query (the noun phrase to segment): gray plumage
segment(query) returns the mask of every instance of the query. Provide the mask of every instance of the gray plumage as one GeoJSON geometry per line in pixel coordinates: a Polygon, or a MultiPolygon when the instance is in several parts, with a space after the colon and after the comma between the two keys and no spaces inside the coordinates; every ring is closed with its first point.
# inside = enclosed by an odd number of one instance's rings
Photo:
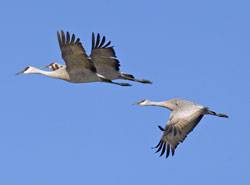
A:
{"type": "Polygon", "coordinates": [[[52,67],[53,72],[44,71],[30,66],[26,68],[22,71],[16,74],[28,74],[35,73],[40,74],[54,78],[65,80],[72,83],[78,83],[99,82],[103,82],[110,83],[123,86],[131,86],[127,83],[120,83],[114,82],[106,77],[98,73],[95,66],[93,62],[87,55],[78,37],[75,41],[75,35],[70,36],[69,32],[63,33],[65,32],[61,31],[61,35],[58,31],[57,34],[58,41],[61,51],[62,56],[67,66],[59,65],[61,66],[52,67]]]}
{"type": "MultiPolygon", "coordinates": [[[[78,43],[75,47],[82,51],[82,55],[84,52],[84,60],[89,59],[89,60],[85,62],[85,66],[94,70],[99,74],[106,77],[106,78],[110,80],[121,79],[135,81],[137,82],[151,84],[152,82],[148,80],[144,80],[135,79],[133,75],[120,72],[120,63],[115,53],[114,48],[115,47],[111,46],[110,47],[111,41],[110,41],[105,44],[106,40],[105,36],[103,36],[101,40],[101,38],[99,32],[95,41],[95,35],[96,34],[92,33],[92,46],[91,53],[89,58],[86,58],[87,55],[86,55],[85,51],[82,46],[77,46],[79,45],[78,43]]],[[[62,33],[62,39],[58,35],[59,45],[60,45],[62,52],[66,54],[65,58],[63,53],[63,55],[64,60],[67,60],[67,54],[72,54],[72,51],[69,51],[69,49],[63,49],[63,44],[59,44],[66,41],[62,33]]],[[[43,67],[46,68],[50,68],[54,71],[64,66],[58,63],[52,63],[48,66],[43,67]],[[60,66],[59,68],[57,67],[60,66]]],[[[69,44],[69,42],[66,42],[66,46],[67,44],[70,46],[73,44],[69,44]]],[[[68,35],[67,38],[68,40],[68,35]]]]}
{"type": "Polygon", "coordinates": [[[222,117],[229,117],[225,114],[218,114],[210,110],[206,107],[187,100],[181,99],[172,99],[172,100],[160,102],[154,102],[147,100],[143,100],[135,105],[152,106],[159,106],[167,108],[171,111],[170,117],[164,129],[160,125],[159,128],[164,132],[158,144],[155,148],[158,148],[156,152],[161,152],[160,157],[166,152],[166,159],[170,153],[170,148],[173,156],[179,143],[183,142],[187,136],[195,127],[199,123],[203,116],[207,114],[222,117]]]}

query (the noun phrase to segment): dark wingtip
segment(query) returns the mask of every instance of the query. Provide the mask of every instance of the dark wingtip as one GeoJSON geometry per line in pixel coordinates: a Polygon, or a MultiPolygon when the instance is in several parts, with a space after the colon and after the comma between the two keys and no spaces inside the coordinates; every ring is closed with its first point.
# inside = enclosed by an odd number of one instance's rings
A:
{"type": "Polygon", "coordinates": [[[92,33],[92,50],[94,49],[95,39],[95,35],[93,31],[92,33]]]}
{"type": "Polygon", "coordinates": [[[156,144],[158,145],[152,148],[156,148],[162,143],[161,139],[158,144],[156,144]]]}
{"type": "Polygon", "coordinates": [[[110,41],[105,45],[102,47],[105,48],[111,44],[111,41],[110,41]]]}
{"type": "Polygon", "coordinates": [[[61,37],[62,45],[65,45],[66,41],[65,43],[65,35],[63,30],[61,30],[61,37]]]}
{"type": "Polygon", "coordinates": [[[159,125],[158,126],[158,127],[161,131],[165,131],[165,129],[159,125]]]}
{"type": "MultiPolygon", "coordinates": [[[[159,147],[155,153],[158,153],[161,149],[164,144],[161,140],[160,142],[159,145],[160,143],[159,147]]],[[[157,148],[156,146],[155,148],[157,148]]]]}
{"type": "Polygon", "coordinates": [[[161,157],[165,152],[166,146],[166,142],[164,142],[162,151],[160,155],[161,157]]]}
{"type": "Polygon", "coordinates": [[[66,37],[66,43],[69,44],[70,40],[70,35],[68,31],[67,30],[66,37]]]}
{"type": "Polygon", "coordinates": [[[96,40],[95,48],[98,48],[100,40],[100,34],[98,32],[96,40]]]}
{"type": "Polygon", "coordinates": [[[175,149],[171,147],[172,156],[174,156],[175,152],[175,149]]]}
{"type": "Polygon", "coordinates": [[[70,44],[73,44],[75,40],[75,34],[72,34],[72,36],[70,44]]]}
{"type": "Polygon", "coordinates": [[[102,40],[99,46],[101,48],[105,42],[106,40],[105,36],[103,36],[102,40]]]}
{"type": "Polygon", "coordinates": [[[62,47],[62,43],[60,33],[61,32],[57,31],[57,35],[58,41],[60,48],[62,47]]]}
{"type": "Polygon", "coordinates": [[[168,158],[170,151],[170,146],[171,145],[167,144],[167,149],[166,158],[168,158]]]}

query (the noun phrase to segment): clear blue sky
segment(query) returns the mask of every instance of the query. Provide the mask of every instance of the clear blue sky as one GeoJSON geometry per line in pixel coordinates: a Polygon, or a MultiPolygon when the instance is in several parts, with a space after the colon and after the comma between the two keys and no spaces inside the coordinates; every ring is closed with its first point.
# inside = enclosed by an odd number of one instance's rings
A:
{"type": "Polygon", "coordinates": [[[107,0],[71,1],[19,1],[4,1],[0,3],[1,35],[1,66],[0,163],[0,185],[130,185],[134,184],[181,185],[185,184],[198,185],[224,184],[231,185],[239,184],[246,185],[250,183],[250,120],[249,115],[250,93],[250,2],[246,0],[216,0],[202,1],[198,0],[126,1],[107,0]],[[122,87],[103,83],[73,84],[64,81],[48,78],[41,75],[14,75],[28,66],[42,67],[56,61],[63,63],[55,32],[62,29],[74,33],[79,37],[87,52],[90,52],[92,32],[99,32],[114,44],[116,53],[121,63],[121,71],[132,74],[138,78],[152,79],[153,85],[134,83],[132,87],[122,87]],[[168,100],[174,98],[183,98],[207,106],[214,111],[228,114],[231,118],[225,119],[206,115],[184,142],[178,146],[175,156],[167,159],[158,157],[151,148],[157,144],[162,134],[157,125],[165,125],[170,113],[166,108],[133,106],[132,103],[145,99],[156,101],[168,100]]]}

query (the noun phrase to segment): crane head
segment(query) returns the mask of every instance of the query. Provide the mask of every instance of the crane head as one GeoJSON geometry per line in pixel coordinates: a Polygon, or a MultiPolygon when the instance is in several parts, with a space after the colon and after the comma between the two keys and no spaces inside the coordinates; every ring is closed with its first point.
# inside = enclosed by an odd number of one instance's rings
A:
{"type": "Polygon", "coordinates": [[[148,100],[145,99],[137,103],[132,104],[134,105],[147,105],[148,100]]]}
{"type": "Polygon", "coordinates": [[[48,68],[52,69],[52,67],[54,64],[54,62],[53,62],[47,66],[41,67],[42,68],[48,68]]]}
{"type": "Polygon", "coordinates": [[[64,67],[64,66],[58,63],[52,62],[50,65],[42,67],[40,68],[47,68],[52,69],[52,71],[58,70],[59,69],[63,67],[64,67]]]}
{"type": "Polygon", "coordinates": [[[22,71],[17,73],[15,74],[17,75],[24,74],[25,73],[29,73],[32,69],[33,68],[29,66],[27,67],[22,71]]]}

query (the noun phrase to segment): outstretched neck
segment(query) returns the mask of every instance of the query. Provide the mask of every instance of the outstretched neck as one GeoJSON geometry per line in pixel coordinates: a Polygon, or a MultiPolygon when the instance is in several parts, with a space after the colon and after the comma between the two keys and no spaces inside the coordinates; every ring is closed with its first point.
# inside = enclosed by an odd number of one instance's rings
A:
{"type": "Polygon", "coordinates": [[[166,101],[159,102],[155,102],[149,101],[150,102],[146,102],[148,103],[144,105],[153,106],[158,106],[162,107],[167,108],[170,110],[173,110],[173,108],[170,103],[169,103],[166,101]]]}
{"type": "Polygon", "coordinates": [[[59,70],[61,69],[54,71],[44,71],[34,67],[32,67],[32,71],[26,73],[29,74],[40,74],[50,77],[54,78],[61,79],[69,81],[69,77],[67,73],[64,72],[66,71],[59,70]]]}

